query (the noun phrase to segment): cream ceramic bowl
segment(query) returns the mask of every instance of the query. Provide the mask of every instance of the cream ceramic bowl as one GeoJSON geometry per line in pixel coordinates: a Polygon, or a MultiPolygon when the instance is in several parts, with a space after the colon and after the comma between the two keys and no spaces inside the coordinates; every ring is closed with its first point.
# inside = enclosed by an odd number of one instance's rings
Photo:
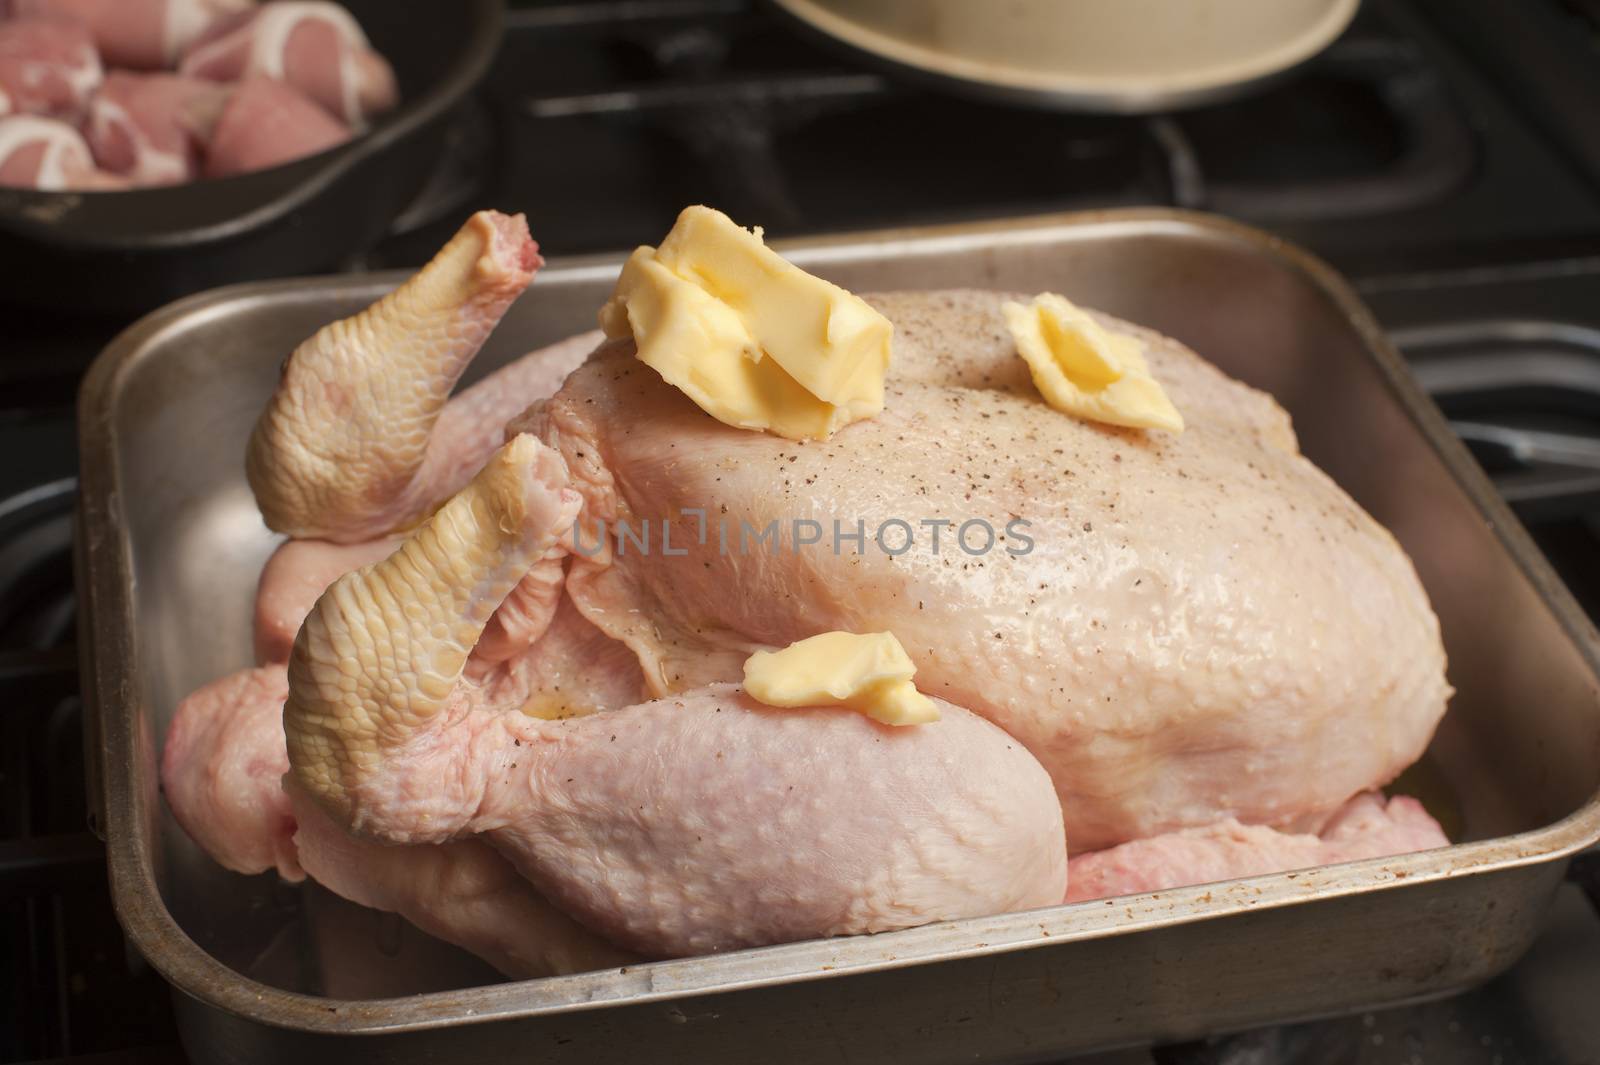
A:
{"type": "Polygon", "coordinates": [[[945,80],[968,91],[1072,109],[1137,113],[1197,105],[1241,92],[1310,58],[1331,43],[1353,18],[1360,0],[774,0],[781,8],[818,31],[908,71],[945,80]]]}

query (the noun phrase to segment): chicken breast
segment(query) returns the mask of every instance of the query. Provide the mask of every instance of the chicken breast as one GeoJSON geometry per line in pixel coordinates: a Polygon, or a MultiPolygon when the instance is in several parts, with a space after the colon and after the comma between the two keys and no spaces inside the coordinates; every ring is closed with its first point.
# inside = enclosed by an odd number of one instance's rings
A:
{"type": "Polygon", "coordinates": [[[606,347],[519,424],[562,452],[583,499],[579,553],[572,561],[567,590],[585,616],[636,651],[651,690],[659,695],[736,679],[747,654],[829,630],[894,632],[916,663],[919,688],[987,717],[1026,745],[1055,779],[1074,849],[1091,849],[1229,818],[1270,826],[1336,807],[1357,792],[1385,784],[1424,751],[1450,695],[1438,626],[1414,569],[1394,538],[1298,452],[1288,416],[1266,395],[1230,379],[1180,344],[1107,317],[1104,325],[1142,340],[1148,363],[1190,425],[1181,435],[1114,428],[1069,417],[1047,406],[1033,389],[999,311],[1007,293],[901,293],[869,298],[896,326],[886,411],[821,443],[798,443],[717,423],[633,357],[630,341],[606,347]],[[618,522],[656,526],[656,549],[621,542],[618,522]],[[671,525],[670,551],[662,549],[660,522],[671,525]]]}

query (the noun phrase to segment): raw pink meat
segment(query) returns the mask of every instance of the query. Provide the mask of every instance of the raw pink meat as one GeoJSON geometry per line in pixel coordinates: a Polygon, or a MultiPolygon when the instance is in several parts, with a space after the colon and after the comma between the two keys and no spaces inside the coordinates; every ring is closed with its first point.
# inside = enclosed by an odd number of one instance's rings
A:
{"type": "Polygon", "coordinates": [[[202,174],[210,178],[227,177],[285,164],[348,142],[352,132],[288,84],[265,77],[253,77],[240,84],[228,98],[209,133],[202,174]]]}
{"type": "Polygon", "coordinates": [[[1388,856],[1445,846],[1450,842],[1437,823],[1415,799],[1400,795],[1385,802],[1380,794],[1368,791],[1350,800],[1324,826],[1319,835],[1283,832],[1262,826],[1248,826],[1231,819],[1202,827],[1172,832],[1073,857],[1069,862],[1068,902],[1160,890],[1349,861],[1388,856]]]}
{"type": "Polygon", "coordinates": [[[175,712],[163,752],[162,779],[168,802],[182,826],[221,866],[248,874],[274,868],[286,879],[298,880],[304,877],[293,841],[296,823],[281,780],[288,767],[281,718],[287,687],[286,670],[282,664],[238,672],[201,688],[184,699],[175,712]]]}
{"type": "Polygon", "coordinates": [[[281,545],[266,563],[258,583],[253,631],[256,659],[259,664],[286,662],[296,633],[315,601],[334,580],[355,569],[388,556],[398,545],[398,539],[381,539],[346,545],[317,540],[291,540],[281,545]]]}
{"type": "Polygon", "coordinates": [[[217,106],[209,101],[224,91],[211,82],[170,74],[139,74],[113,70],[91,103],[84,133],[98,163],[104,170],[125,175],[137,185],[175,184],[192,180],[197,176],[200,159],[199,143],[193,130],[196,114],[217,106]]]}
{"type": "MultiPolygon", "coordinates": [[[[1443,844],[1442,832],[1407,800],[1362,799],[1304,836],[1239,823],[1294,824],[1386,781],[1425,744],[1448,694],[1432,614],[1394,542],[1299,457],[1286,414],[1173,343],[1126,325],[1196,422],[1184,438],[1147,440],[1059,419],[1014,381],[1019,368],[993,293],[917,293],[875,298],[897,327],[892,408],[815,450],[712,424],[634,362],[625,343],[605,345],[524,419],[468,486],[439,508],[440,471],[481,463],[477,432],[430,445],[469,350],[483,340],[483,279],[521,278],[517,220],[480,216],[422,274],[358,317],[326,328],[294,354],[251,443],[249,480],[271,528],[352,544],[409,531],[394,556],[337,580],[311,609],[291,650],[284,720],[293,792],[317,804],[303,817],[302,866],[349,896],[432,920],[455,910],[445,893],[390,880],[375,843],[453,849],[477,835],[544,899],[617,946],[649,955],[693,953],[1051,904],[1068,894],[1063,833],[1089,847],[1143,838],[1152,863],[1131,848],[1084,856],[1073,877],[1101,890],[1144,890],[1132,876],[1214,878],[1443,844]],[[932,494],[957,513],[1053,498],[1064,510],[1028,568],[831,564],[827,553],[722,560],[712,547],[659,563],[616,552],[553,566],[580,503],[592,519],[667,513],[714,499],[759,529],[772,514],[793,514],[803,474],[817,497],[877,514],[902,490],[907,511],[932,494]],[[945,714],[937,724],[893,731],[839,709],[771,711],[729,684],[748,651],[831,628],[897,632],[945,714]],[[1253,538],[1248,570],[1226,555],[1262,514],[1292,526],[1279,538],[1253,538]],[[634,655],[630,694],[609,689],[591,656],[634,655]],[[1339,559],[1337,585],[1318,583],[1306,553],[1339,559]],[[1256,469],[1267,485],[1229,493],[1240,466],[1256,469]],[[568,704],[600,714],[540,721],[568,704]],[[926,478],[933,453],[954,480],[926,478]],[[1038,460],[1005,471],[995,454],[1038,460]]],[[[304,595],[276,610],[279,628],[303,609],[304,595]]],[[[505,942],[493,934],[471,948],[492,957],[505,942]]]]}
{"type": "Polygon", "coordinates": [[[227,31],[202,40],[184,57],[181,68],[184,73],[216,81],[234,81],[254,75],[271,77],[291,84],[347,125],[358,128],[369,118],[394,106],[399,94],[392,68],[369,44],[357,21],[339,4],[304,0],[278,0],[228,24],[227,31]]]}
{"type": "Polygon", "coordinates": [[[148,70],[172,68],[189,45],[202,36],[219,17],[249,8],[253,0],[11,0],[14,15],[48,15],[73,20],[87,29],[107,65],[148,70]]]}
{"type": "Polygon", "coordinates": [[[13,112],[44,115],[76,121],[103,78],[102,64],[87,30],[71,22],[47,19],[23,19],[0,23],[0,101],[0,113],[13,112]]]}
{"type": "Polygon", "coordinates": [[[46,191],[108,191],[127,187],[126,179],[95,169],[88,145],[74,128],[60,121],[33,115],[0,116],[0,185],[46,191]]]}

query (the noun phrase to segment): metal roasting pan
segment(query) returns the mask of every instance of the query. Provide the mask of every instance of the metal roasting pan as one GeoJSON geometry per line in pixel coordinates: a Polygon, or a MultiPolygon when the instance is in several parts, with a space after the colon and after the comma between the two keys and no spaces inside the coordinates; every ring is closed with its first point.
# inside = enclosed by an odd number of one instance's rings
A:
{"type": "MultiPolygon", "coordinates": [[[[210,1062],[579,1062],[1024,1061],[1119,1044],[1169,1040],[1447,995],[1507,968],[1530,943],[1570,855],[1600,838],[1600,644],[1594,631],[1347,285],[1321,262],[1267,234],[1213,217],[1166,210],[1131,210],[817,239],[785,246],[798,262],[855,290],[963,286],[1056,291],[1179,337],[1229,372],[1271,392],[1293,413],[1305,451],[1398,536],[1416,562],[1442,620],[1457,696],[1412,786],[1443,812],[1459,843],[1431,852],[861,937],[811,942],[525,982],[507,982],[397,920],[347,905],[324,891],[224,873],[177,830],[158,795],[157,751],[174,703],[191,688],[249,662],[250,593],[271,545],[242,477],[245,438],[288,350],[318,326],[363,307],[399,280],[393,275],[247,284],[193,297],[150,316],[120,337],[95,364],[81,393],[82,497],[78,543],[94,814],[106,839],[116,909],[133,944],[173,986],[183,1038],[194,1059],[210,1062]]],[[[532,348],[590,327],[621,259],[553,262],[511,313],[473,369],[479,375],[532,348]]]]}

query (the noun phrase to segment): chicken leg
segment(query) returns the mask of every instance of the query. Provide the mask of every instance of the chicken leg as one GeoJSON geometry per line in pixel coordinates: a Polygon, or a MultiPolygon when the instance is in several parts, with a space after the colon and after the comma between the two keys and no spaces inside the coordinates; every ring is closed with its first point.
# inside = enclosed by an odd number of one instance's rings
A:
{"type": "Polygon", "coordinates": [[[323,328],[288,358],[281,383],[251,436],[246,465],[249,482],[268,526],[291,536],[347,543],[371,540],[417,523],[446,492],[441,490],[462,453],[473,450],[456,439],[482,432],[481,426],[455,421],[439,424],[453,385],[513,301],[528,287],[542,260],[522,218],[480,211],[422,271],[361,315],[323,328]]]}
{"type": "Polygon", "coordinates": [[[168,802],[183,828],[222,866],[247,874],[273,869],[292,883],[308,876],[350,901],[397,913],[428,933],[469,950],[513,978],[537,977],[627,963],[630,956],[579,925],[539,894],[506,859],[480,840],[465,840],[443,846],[395,847],[358,839],[333,823],[317,806],[282,786],[289,768],[281,713],[288,685],[286,666],[281,663],[235,674],[199,690],[183,701],[168,732],[161,775],[168,802]]]}
{"type": "Polygon", "coordinates": [[[872,931],[1056,903],[1065,891],[1066,856],[1059,804],[1043,767],[998,728],[951,704],[937,724],[896,731],[840,709],[776,710],[760,706],[731,685],[717,685],[613,713],[552,722],[500,711],[463,674],[470,651],[500,600],[570,522],[578,500],[559,457],[529,436],[517,436],[389,560],[341,578],[317,603],[294,645],[284,723],[295,782],[339,823],[358,834],[393,843],[443,843],[483,835],[542,893],[592,930],[623,947],[652,955],[685,954],[814,936],[872,931]]]}

